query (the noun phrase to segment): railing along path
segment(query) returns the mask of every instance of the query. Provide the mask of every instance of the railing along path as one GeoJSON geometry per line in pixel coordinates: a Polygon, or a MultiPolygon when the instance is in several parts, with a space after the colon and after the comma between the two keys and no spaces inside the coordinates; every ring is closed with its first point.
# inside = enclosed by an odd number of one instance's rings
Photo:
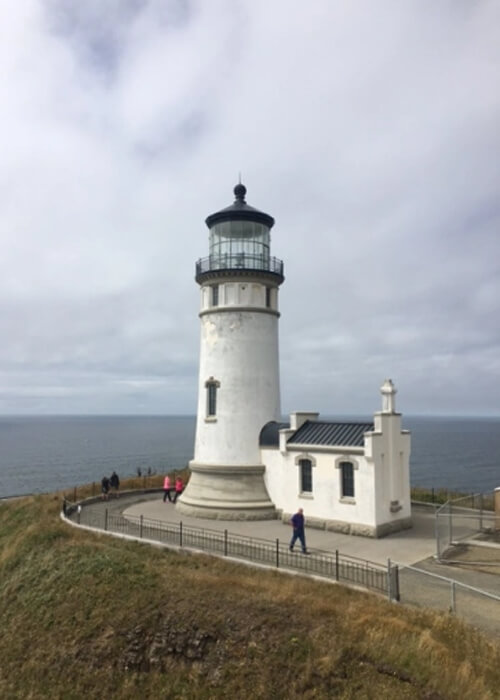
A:
{"type": "Polygon", "coordinates": [[[81,526],[118,535],[221,556],[244,560],[260,565],[289,570],[351,584],[387,595],[390,600],[399,600],[398,567],[389,560],[386,566],[340,553],[338,550],[331,552],[314,549],[308,555],[290,551],[288,542],[245,536],[231,533],[226,529],[222,531],[185,525],[182,521],[172,522],[118,513],[102,506],[82,503],[72,504],[66,502],[64,509],[66,517],[81,526]]]}

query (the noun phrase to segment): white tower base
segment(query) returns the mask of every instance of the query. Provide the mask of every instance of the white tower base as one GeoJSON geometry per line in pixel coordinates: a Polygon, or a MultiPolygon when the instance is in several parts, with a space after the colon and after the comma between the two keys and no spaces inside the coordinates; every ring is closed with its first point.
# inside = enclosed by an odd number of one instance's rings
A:
{"type": "Polygon", "coordinates": [[[270,499],[265,486],[263,476],[265,468],[263,465],[219,465],[201,464],[191,460],[189,464],[191,472],[188,491],[179,498],[176,508],[178,512],[195,517],[220,520],[264,520],[275,519],[277,515],[275,507],[270,499]]]}

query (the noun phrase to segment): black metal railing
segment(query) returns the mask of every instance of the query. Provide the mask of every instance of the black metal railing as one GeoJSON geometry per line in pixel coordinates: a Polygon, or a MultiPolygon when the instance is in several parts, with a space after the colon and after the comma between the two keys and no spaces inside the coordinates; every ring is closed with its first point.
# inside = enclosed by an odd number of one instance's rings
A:
{"type": "Polygon", "coordinates": [[[312,550],[308,556],[290,551],[288,541],[270,540],[240,535],[228,532],[185,525],[182,521],[177,523],[145,518],[141,516],[125,516],[99,504],[66,504],[66,516],[78,524],[112,533],[209,553],[219,556],[230,557],[265,565],[323,577],[352,584],[387,595],[392,600],[399,600],[398,567],[389,561],[386,566],[333,551],[312,550]]]}
{"type": "Polygon", "coordinates": [[[196,277],[208,272],[230,270],[252,270],[269,272],[283,277],[284,268],[283,261],[275,257],[260,254],[239,253],[235,254],[230,254],[212,255],[208,257],[200,259],[196,262],[196,277]]]}

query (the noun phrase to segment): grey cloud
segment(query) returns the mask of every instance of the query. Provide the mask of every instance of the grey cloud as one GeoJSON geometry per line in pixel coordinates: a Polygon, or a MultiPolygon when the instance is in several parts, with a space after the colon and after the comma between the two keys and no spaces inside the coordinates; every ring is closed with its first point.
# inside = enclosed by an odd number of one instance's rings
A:
{"type": "Polygon", "coordinates": [[[390,375],[399,386],[398,404],[405,413],[499,413],[499,209],[498,121],[500,117],[498,3],[392,3],[362,8],[347,2],[249,2],[44,2],[18,1],[0,9],[0,59],[5,68],[0,83],[2,167],[0,171],[0,331],[1,412],[194,412],[196,407],[199,297],[194,278],[194,261],[209,251],[205,215],[230,203],[239,170],[248,189],[248,202],[276,216],[272,253],[284,259],[286,280],[281,290],[280,338],[283,409],[310,408],[329,413],[366,415],[378,407],[380,382],[390,375]]]}

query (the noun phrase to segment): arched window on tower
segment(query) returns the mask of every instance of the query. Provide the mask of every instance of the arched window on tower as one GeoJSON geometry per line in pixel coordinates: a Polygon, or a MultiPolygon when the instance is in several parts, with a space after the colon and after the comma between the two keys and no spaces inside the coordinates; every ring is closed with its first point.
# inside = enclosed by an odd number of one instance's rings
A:
{"type": "Polygon", "coordinates": [[[266,297],[266,306],[267,308],[271,308],[271,288],[268,286],[267,286],[265,291],[266,297]]]}
{"type": "Polygon", "coordinates": [[[219,302],[219,285],[214,285],[212,286],[211,287],[211,305],[214,306],[218,306],[219,302]]]}
{"type": "Polygon", "coordinates": [[[217,390],[220,386],[220,382],[216,381],[213,377],[210,377],[205,384],[207,392],[206,405],[206,419],[215,418],[217,413],[217,390]]]}

